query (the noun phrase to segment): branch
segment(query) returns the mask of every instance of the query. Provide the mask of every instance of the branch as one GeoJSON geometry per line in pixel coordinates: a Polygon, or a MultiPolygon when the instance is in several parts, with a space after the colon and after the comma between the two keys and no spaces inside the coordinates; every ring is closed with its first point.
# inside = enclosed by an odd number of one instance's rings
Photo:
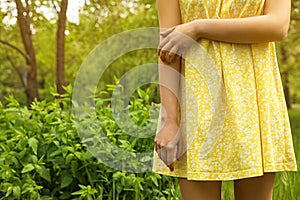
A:
{"type": "Polygon", "coordinates": [[[31,59],[23,50],[16,46],[6,41],[0,39],[0,43],[1,43],[14,49],[20,53],[27,61],[31,61],[31,59]]]}
{"type": "Polygon", "coordinates": [[[21,81],[23,87],[25,90],[27,86],[26,77],[23,77],[23,75],[21,71],[14,63],[10,56],[8,54],[7,58],[11,64],[13,68],[14,68],[18,75],[21,81]]]}
{"type": "Polygon", "coordinates": [[[57,14],[59,15],[59,12],[56,5],[55,4],[54,0],[51,0],[51,2],[57,14]]]}
{"type": "Polygon", "coordinates": [[[300,21],[300,16],[292,16],[291,19],[292,20],[300,21]]]}

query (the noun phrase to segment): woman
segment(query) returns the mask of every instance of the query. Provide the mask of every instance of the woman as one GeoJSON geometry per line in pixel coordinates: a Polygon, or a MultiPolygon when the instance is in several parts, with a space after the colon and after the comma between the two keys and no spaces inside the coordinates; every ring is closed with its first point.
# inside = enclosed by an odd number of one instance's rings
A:
{"type": "Polygon", "coordinates": [[[168,83],[160,86],[162,109],[162,125],[155,136],[155,146],[153,171],[162,174],[178,177],[183,200],[212,200],[221,199],[221,180],[234,180],[235,194],[235,200],[267,200],[272,199],[272,195],[275,172],[280,171],[293,171],[297,170],[288,116],[279,72],[277,64],[274,41],[280,41],[286,37],[289,25],[291,0],[157,0],[157,4],[160,28],[167,28],[161,34],[161,39],[158,53],[160,66],[159,65],[160,80],[168,83]],[[180,85],[180,77],[162,65],[167,65],[178,72],[182,73],[190,89],[185,90],[185,106],[181,105],[184,115],[184,131],[179,124],[179,104],[177,98],[180,85]],[[220,86],[217,91],[219,99],[223,99],[221,104],[216,105],[209,94],[215,95],[210,89],[208,82],[207,74],[200,74],[206,66],[208,73],[215,70],[220,76],[210,83],[220,86]],[[208,153],[204,158],[199,150],[203,145],[213,129],[216,135],[208,153]],[[198,42],[204,51],[195,51],[187,37],[198,42]],[[212,127],[213,122],[219,123],[219,128],[212,127]],[[213,117],[215,113],[222,113],[219,118],[213,117]],[[185,137],[189,142],[184,150],[185,137]],[[173,84],[172,89],[168,88],[168,84],[173,84]],[[196,136],[190,141],[191,135],[196,136]]]}

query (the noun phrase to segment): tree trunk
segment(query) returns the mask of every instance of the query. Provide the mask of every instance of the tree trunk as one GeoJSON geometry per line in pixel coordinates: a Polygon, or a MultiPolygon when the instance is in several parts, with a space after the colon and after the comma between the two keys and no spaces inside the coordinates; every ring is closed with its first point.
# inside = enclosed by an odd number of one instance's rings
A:
{"type": "Polygon", "coordinates": [[[65,79],[64,60],[65,39],[66,22],[67,20],[66,14],[68,5],[68,0],[63,0],[61,1],[60,10],[58,16],[57,36],[57,40],[56,47],[57,48],[56,55],[56,81],[57,91],[60,95],[61,94],[65,93],[65,91],[62,87],[66,85],[65,79]]]}
{"type": "Polygon", "coordinates": [[[25,89],[27,98],[27,103],[29,107],[34,100],[35,99],[40,100],[38,91],[37,76],[37,66],[35,52],[32,40],[32,33],[30,29],[30,17],[28,0],[26,0],[26,7],[22,4],[21,0],[15,0],[15,1],[17,8],[17,19],[20,30],[22,40],[25,50],[25,51],[28,56],[28,58],[26,58],[27,70],[27,84],[25,89]]]}
{"type": "MultiPolygon", "coordinates": [[[[291,107],[290,93],[289,82],[289,74],[288,69],[284,69],[286,70],[281,73],[282,75],[282,80],[284,93],[287,107],[289,110],[291,107]]],[[[288,56],[285,47],[284,49],[284,45],[281,45],[280,48],[281,49],[282,61],[285,64],[287,64],[288,60],[288,56]]]]}

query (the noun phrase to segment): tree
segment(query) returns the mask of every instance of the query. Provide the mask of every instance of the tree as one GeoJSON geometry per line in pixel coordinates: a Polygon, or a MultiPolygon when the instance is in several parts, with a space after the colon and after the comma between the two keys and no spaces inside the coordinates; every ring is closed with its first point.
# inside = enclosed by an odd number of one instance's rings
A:
{"type": "Polygon", "coordinates": [[[59,94],[63,94],[65,92],[63,88],[66,85],[65,78],[64,62],[65,58],[65,34],[67,18],[66,14],[68,5],[68,0],[62,0],[61,2],[60,11],[57,11],[58,15],[57,29],[56,50],[56,81],[57,91],[59,94]]]}
{"type": "Polygon", "coordinates": [[[31,27],[30,20],[31,22],[30,15],[30,8],[28,0],[25,1],[26,5],[25,7],[21,1],[22,0],[15,0],[15,1],[17,8],[17,14],[18,12],[17,19],[18,23],[22,40],[25,50],[27,56],[25,56],[26,60],[27,68],[27,80],[25,86],[25,90],[27,98],[27,104],[30,105],[34,100],[35,99],[39,100],[40,99],[38,91],[37,76],[37,67],[35,50],[33,45],[31,27]]]}
{"type": "Polygon", "coordinates": [[[299,12],[300,5],[300,1],[296,0],[292,0],[292,6],[291,10],[292,12],[291,17],[290,28],[288,36],[284,41],[278,43],[278,54],[280,65],[280,69],[281,73],[284,92],[287,105],[288,108],[291,108],[293,103],[296,103],[300,99],[298,78],[299,76],[300,67],[299,65],[300,61],[299,57],[300,53],[300,43],[298,42],[300,37],[299,31],[300,25],[300,10],[299,12]]]}

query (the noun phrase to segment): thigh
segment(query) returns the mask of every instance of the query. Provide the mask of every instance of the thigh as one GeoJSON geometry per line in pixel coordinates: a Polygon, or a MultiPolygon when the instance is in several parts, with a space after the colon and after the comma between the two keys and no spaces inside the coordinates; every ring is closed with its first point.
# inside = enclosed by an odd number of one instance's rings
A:
{"type": "Polygon", "coordinates": [[[271,173],[266,173],[262,176],[256,177],[247,178],[234,181],[234,187],[235,199],[238,200],[254,200],[252,199],[259,200],[272,200],[273,187],[275,175],[275,172],[269,172],[271,173]]]}
{"type": "Polygon", "coordinates": [[[221,198],[221,188],[222,182],[220,181],[200,181],[188,180],[185,178],[181,178],[179,177],[178,179],[180,186],[181,193],[183,198],[183,200],[220,200],[221,198]]]}

